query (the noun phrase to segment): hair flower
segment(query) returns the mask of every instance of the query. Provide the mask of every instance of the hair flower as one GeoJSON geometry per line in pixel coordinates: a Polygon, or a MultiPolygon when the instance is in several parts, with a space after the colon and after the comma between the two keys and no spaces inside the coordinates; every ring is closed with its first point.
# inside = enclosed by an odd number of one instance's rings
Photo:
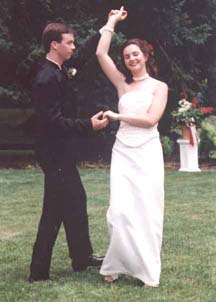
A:
{"type": "Polygon", "coordinates": [[[149,43],[147,44],[147,48],[149,52],[149,53],[153,55],[154,51],[153,45],[149,43]]]}

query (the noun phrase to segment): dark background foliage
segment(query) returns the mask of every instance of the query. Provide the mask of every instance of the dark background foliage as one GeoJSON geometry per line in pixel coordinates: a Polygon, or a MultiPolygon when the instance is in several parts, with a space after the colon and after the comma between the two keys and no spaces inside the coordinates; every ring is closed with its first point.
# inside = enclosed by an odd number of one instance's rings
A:
{"type": "MultiPolygon", "coordinates": [[[[75,36],[77,45],[81,45],[86,39],[106,22],[108,12],[113,8],[118,8],[123,4],[128,11],[128,17],[126,21],[118,25],[111,50],[113,58],[119,64],[119,46],[127,38],[137,37],[147,39],[153,46],[159,69],[159,78],[169,84],[169,100],[166,112],[160,124],[161,134],[168,134],[170,129],[170,111],[176,107],[177,102],[182,96],[190,98],[198,93],[202,93],[205,105],[216,106],[215,92],[216,88],[216,51],[215,24],[216,0],[126,0],[16,0],[1,0],[0,27],[0,108],[18,107],[22,108],[31,106],[30,96],[31,83],[37,63],[44,54],[40,47],[41,33],[44,27],[48,22],[63,21],[70,23],[76,32],[75,36]]],[[[114,89],[101,71],[95,57],[84,67],[84,69],[71,84],[77,88],[78,94],[78,113],[83,116],[88,116],[100,109],[117,109],[117,97],[114,89]]],[[[113,136],[118,125],[112,124],[105,131],[100,134],[102,137],[113,136]]]]}

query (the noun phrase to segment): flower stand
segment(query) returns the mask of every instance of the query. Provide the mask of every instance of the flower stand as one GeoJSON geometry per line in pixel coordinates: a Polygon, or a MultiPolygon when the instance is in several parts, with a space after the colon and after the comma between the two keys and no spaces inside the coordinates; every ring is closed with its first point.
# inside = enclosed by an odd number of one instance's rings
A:
{"type": "Polygon", "coordinates": [[[197,172],[202,171],[199,169],[198,160],[198,144],[191,145],[189,139],[178,139],[177,142],[179,144],[180,150],[180,167],[179,171],[192,172],[197,172]]]}
{"type": "Polygon", "coordinates": [[[198,146],[199,140],[196,129],[195,125],[191,125],[193,126],[184,126],[182,129],[182,138],[177,140],[178,145],[179,143],[180,151],[180,167],[179,171],[191,172],[195,172],[202,171],[199,169],[198,160],[198,146]]]}

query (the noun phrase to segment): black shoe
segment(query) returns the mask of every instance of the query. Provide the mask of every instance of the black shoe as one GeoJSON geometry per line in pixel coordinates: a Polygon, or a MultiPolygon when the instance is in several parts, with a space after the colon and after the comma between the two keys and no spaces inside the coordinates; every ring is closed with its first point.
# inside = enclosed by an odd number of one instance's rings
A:
{"type": "Polygon", "coordinates": [[[31,274],[28,279],[29,283],[37,282],[42,281],[49,281],[50,280],[49,276],[39,277],[33,277],[31,274]]]}
{"type": "Polygon", "coordinates": [[[88,258],[87,266],[92,266],[96,267],[101,266],[104,259],[104,257],[100,256],[90,255],[88,258]]]}
{"type": "Polygon", "coordinates": [[[88,258],[86,263],[81,265],[80,264],[76,265],[78,264],[74,264],[72,265],[73,271],[74,272],[81,272],[86,270],[88,266],[89,267],[100,267],[102,264],[104,257],[97,256],[93,255],[90,255],[88,258]]]}

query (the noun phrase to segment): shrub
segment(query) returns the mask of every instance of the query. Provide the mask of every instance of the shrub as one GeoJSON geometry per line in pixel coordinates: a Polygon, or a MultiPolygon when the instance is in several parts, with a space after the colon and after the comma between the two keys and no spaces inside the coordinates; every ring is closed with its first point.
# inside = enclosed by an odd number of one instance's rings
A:
{"type": "Polygon", "coordinates": [[[205,159],[216,159],[216,116],[214,115],[212,115],[208,117],[202,122],[200,132],[200,155],[205,159]]]}
{"type": "Polygon", "coordinates": [[[163,149],[163,151],[165,156],[169,156],[173,154],[174,150],[174,145],[175,145],[173,141],[167,136],[161,136],[161,141],[163,149]]]}

